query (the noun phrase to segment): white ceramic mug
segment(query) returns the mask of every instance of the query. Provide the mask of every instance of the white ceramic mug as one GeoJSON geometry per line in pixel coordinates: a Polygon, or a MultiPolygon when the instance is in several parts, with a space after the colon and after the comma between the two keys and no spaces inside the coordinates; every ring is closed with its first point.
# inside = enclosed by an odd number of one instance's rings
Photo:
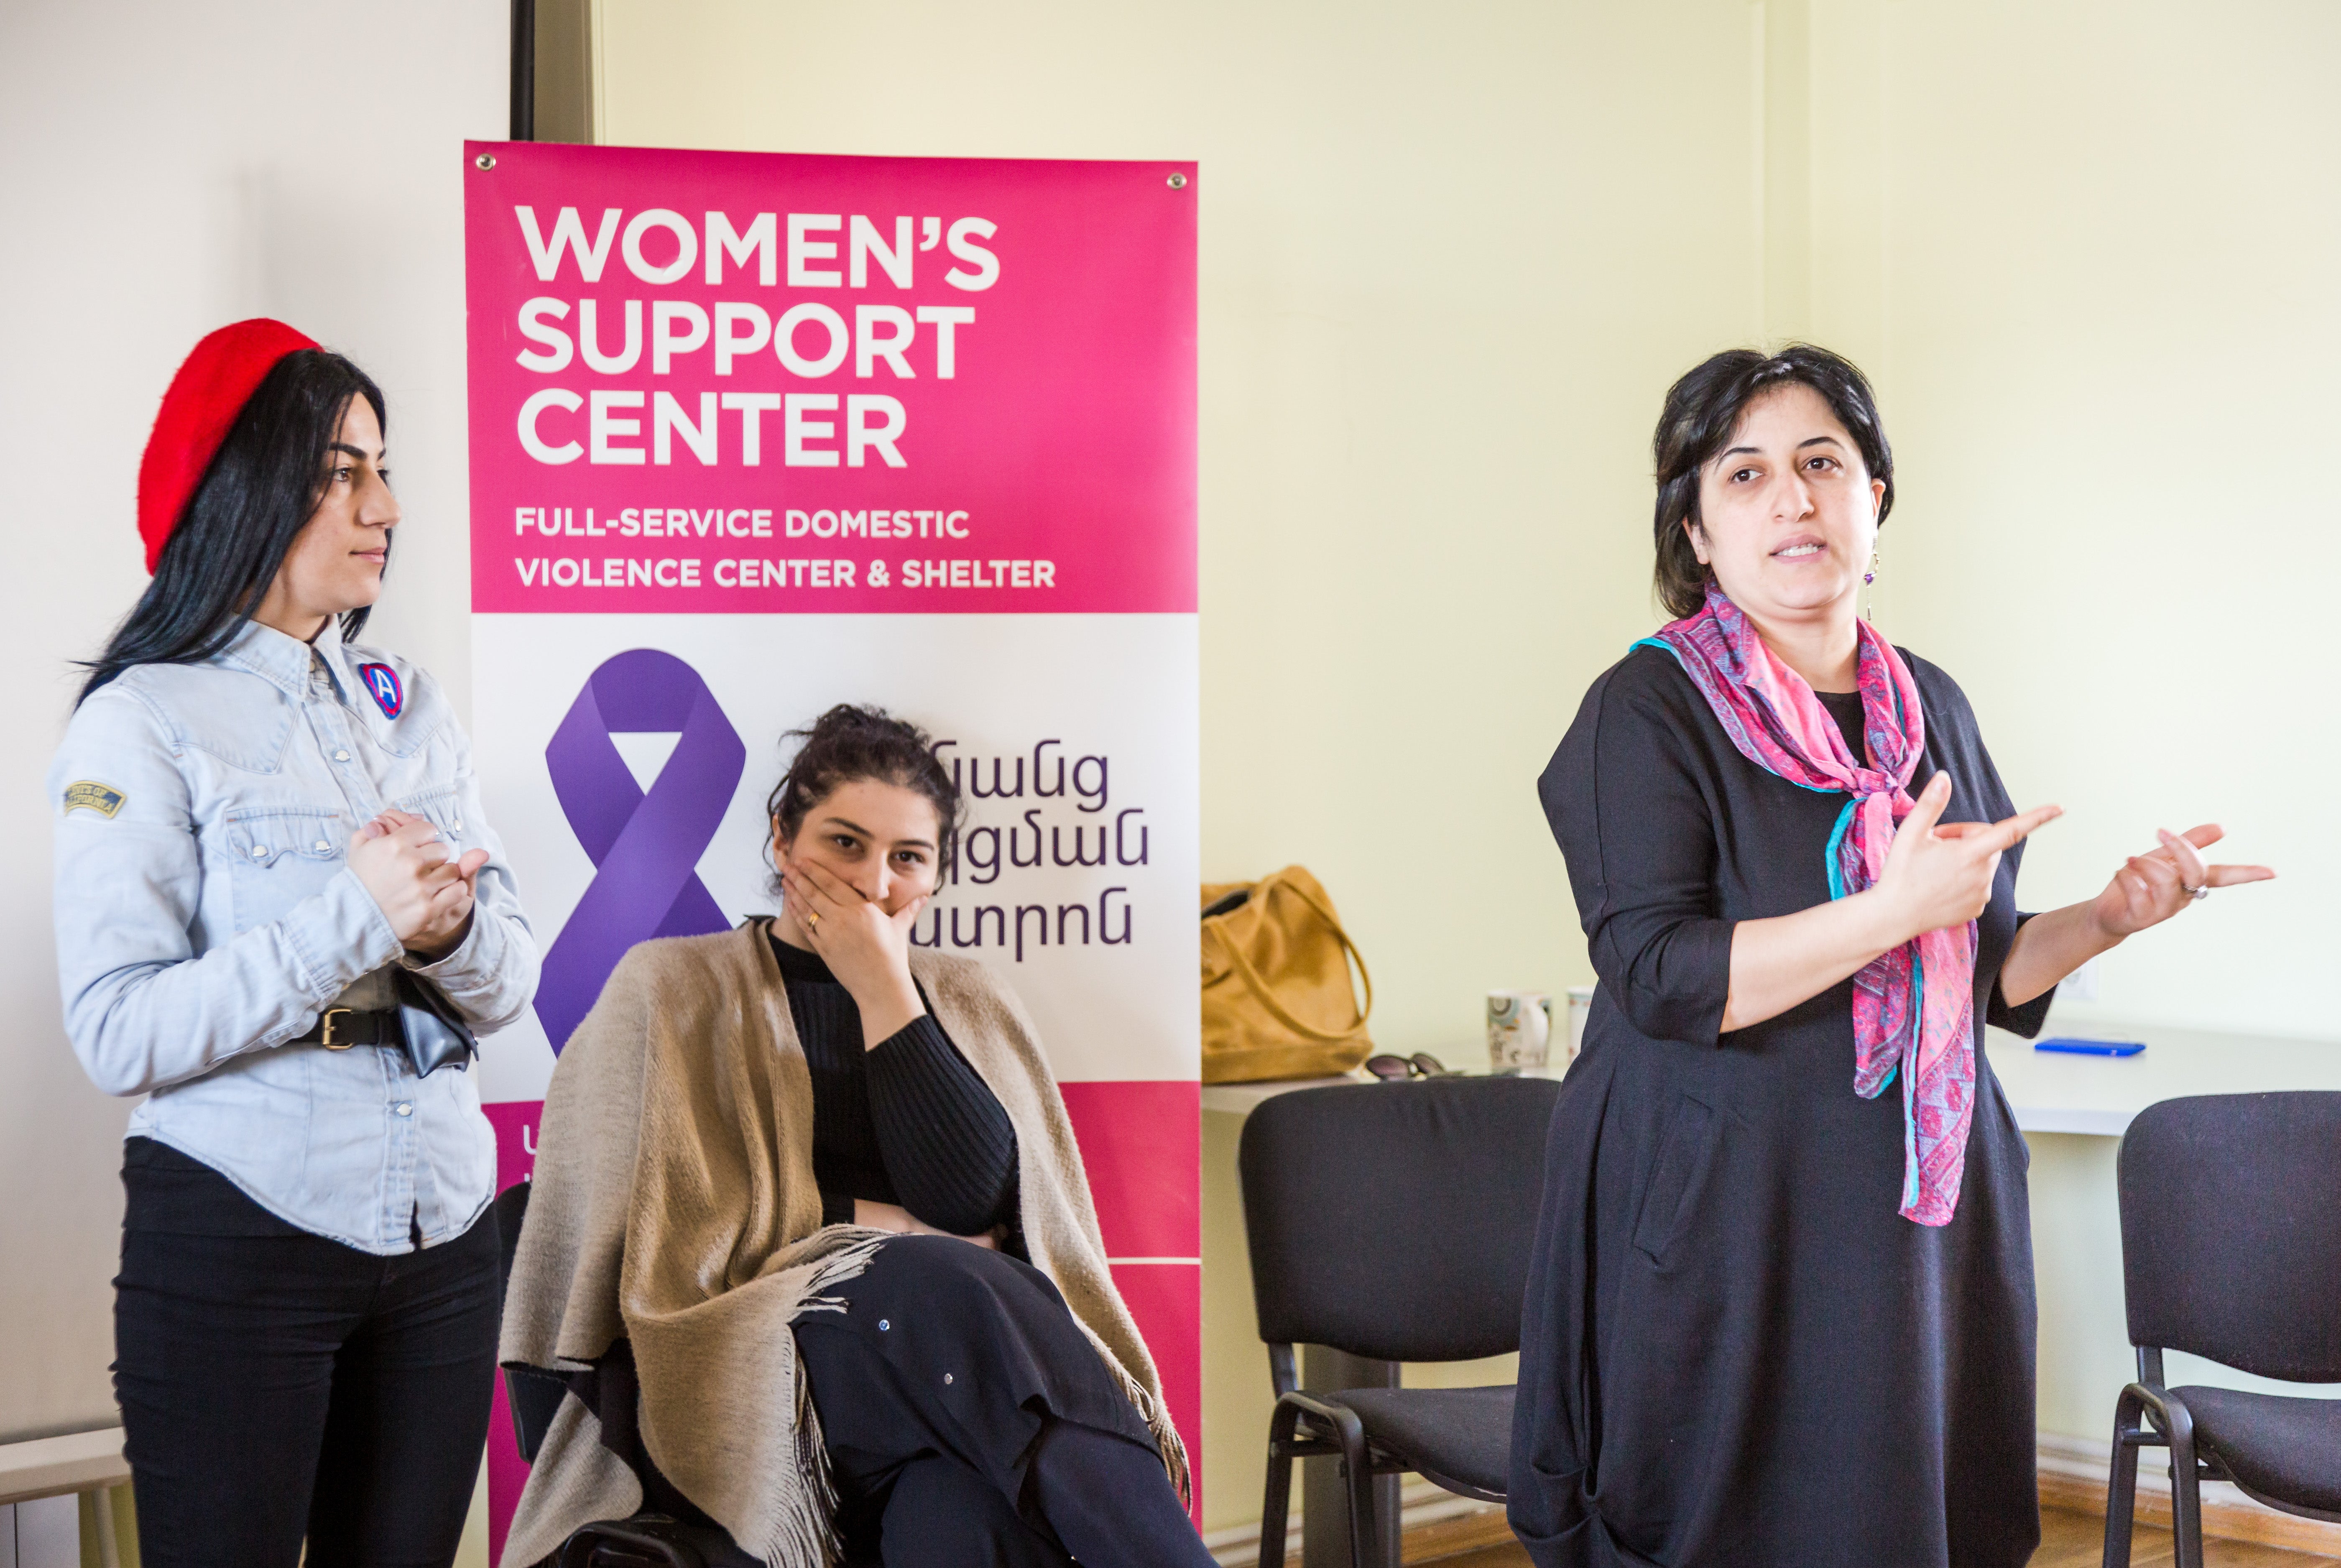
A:
{"type": "Polygon", "coordinates": [[[1523,1070],[1542,1068],[1547,1063],[1552,1030],[1551,1000],[1547,993],[1527,991],[1493,991],[1487,994],[1487,1026],[1491,1070],[1498,1074],[1516,1074],[1523,1070]]]}
{"type": "Polygon", "coordinates": [[[1595,990],[1593,985],[1569,986],[1567,992],[1568,1042],[1564,1065],[1573,1062],[1581,1050],[1595,990]]]}

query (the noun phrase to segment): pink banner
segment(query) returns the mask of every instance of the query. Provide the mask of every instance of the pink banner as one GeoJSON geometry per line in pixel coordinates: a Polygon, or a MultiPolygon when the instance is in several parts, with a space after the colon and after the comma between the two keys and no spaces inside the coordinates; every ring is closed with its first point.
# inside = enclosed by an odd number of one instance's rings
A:
{"type": "Polygon", "coordinates": [[[1188,612],[1196,609],[1195,169],[1194,165],[903,159],[469,143],[467,228],[474,610],[488,612],[1188,612]]]}
{"type": "MultiPolygon", "coordinates": [[[[764,797],[778,774],[780,734],[840,701],[879,703],[927,726],[967,783],[958,863],[913,941],[998,966],[1029,1007],[1066,1095],[1115,1279],[1158,1362],[1168,1405],[1201,1476],[1197,957],[1195,167],[1190,164],[890,159],[473,143],[465,146],[475,744],[483,792],[519,877],[546,962],[534,1009],[483,1048],[482,1091],[500,1141],[499,1187],[529,1179],[544,1094],[559,1054],[623,952],[643,939],[722,930],[768,909],[764,797]]],[[[494,1553],[527,1475],[500,1391],[488,1458],[494,1553]]]]}

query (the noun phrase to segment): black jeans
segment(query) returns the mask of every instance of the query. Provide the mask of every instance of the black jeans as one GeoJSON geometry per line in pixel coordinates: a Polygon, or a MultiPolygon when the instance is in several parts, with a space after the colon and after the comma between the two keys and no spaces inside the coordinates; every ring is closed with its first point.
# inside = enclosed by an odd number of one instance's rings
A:
{"type": "Polygon", "coordinates": [[[142,1560],[152,1568],[297,1568],[306,1539],[308,1568],[443,1568],[452,1562],[476,1482],[488,1423],[498,1333],[498,1236],[492,1209],[461,1238],[419,1252],[380,1258],[296,1229],[269,1214],[215,1173],[159,1144],[134,1138],[126,1151],[127,1213],[116,1301],[115,1382],[134,1483],[142,1560]]]}
{"type": "Polygon", "coordinates": [[[1023,1262],[951,1238],[910,1235],[887,1242],[863,1273],[828,1291],[846,1310],[806,1312],[794,1332],[838,1486],[850,1562],[899,1568],[1212,1568],[1212,1562],[1171,1486],[1151,1434],[1047,1278],[1023,1262]]]}
{"type": "MultiPolygon", "coordinates": [[[[1030,1458],[1022,1499],[1013,1503],[998,1490],[993,1479],[950,1453],[923,1451],[878,1476],[841,1475],[842,1517],[848,1547],[847,1568],[1129,1568],[1132,1565],[1214,1564],[1170,1490],[1159,1457],[1131,1443],[1070,1422],[1049,1419],[1030,1458]]],[[[823,1345],[835,1344],[839,1336],[819,1335],[823,1345]]]]}

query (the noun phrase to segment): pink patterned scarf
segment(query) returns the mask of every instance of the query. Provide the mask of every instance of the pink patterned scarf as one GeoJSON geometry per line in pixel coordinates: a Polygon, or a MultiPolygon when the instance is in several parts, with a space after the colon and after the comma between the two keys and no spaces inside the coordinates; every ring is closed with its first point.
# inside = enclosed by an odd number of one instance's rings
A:
{"type": "MultiPolygon", "coordinates": [[[[1825,851],[1832,899],[1873,887],[1882,873],[1895,827],[1914,805],[1907,788],[1923,750],[1924,718],[1916,684],[1898,653],[1868,622],[1858,622],[1857,685],[1862,703],[1868,757],[1853,757],[1838,725],[1804,679],[1782,663],[1735,604],[1712,586],[1701,610],[1643,640],[1675,654],[1739,752],[1766,771],[1808,790],[1850,795],[1825,851]]],[[[1970,923],[1928,932],[1874,960],[1855,976],[1856,1094],[1876,1098],[1900,1073],[1905,1116],[1906,1176],[1898,1213],[1919,1224],[1944,1225],[1957,1210],[1972,1111],[1976,1074],[1972,1011],[1977,929],[1970,923]]]]}

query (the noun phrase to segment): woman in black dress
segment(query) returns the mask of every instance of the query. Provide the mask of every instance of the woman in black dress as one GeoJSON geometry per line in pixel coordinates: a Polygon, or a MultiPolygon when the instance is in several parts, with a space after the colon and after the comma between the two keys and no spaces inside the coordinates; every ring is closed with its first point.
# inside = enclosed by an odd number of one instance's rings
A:
{"type": "Polygon", "coordinates": [[[1799,346],[1716,355],[1671,389],[1656,434],[1658,590],[1677,621],[1596,680],[1540,784],[1602,984],[1551,1128],[1541,1233],[1529,1279],[1512,1461],[1509,1520],[1540,1568],[1634,1564],[1997,1568],[2025,1563],[2038,1541],[2034,1444],[2034,1313],[2024,1144],[1983,1054],[1983,1024],[2037,1034],[2056,983],[2092,956],[2220,887],[2274,874],[2201,861],[2220,829],[2201,825],[2128,861],[2095,901],[2034,916],[2017,913],[2020,841],[2058,808],[2014,813],[1958,685],[1933,664],[1889,647],[1856,614],[1892,493],[1891,455],[1866,380],[1839,356],[1799,346]]]}

